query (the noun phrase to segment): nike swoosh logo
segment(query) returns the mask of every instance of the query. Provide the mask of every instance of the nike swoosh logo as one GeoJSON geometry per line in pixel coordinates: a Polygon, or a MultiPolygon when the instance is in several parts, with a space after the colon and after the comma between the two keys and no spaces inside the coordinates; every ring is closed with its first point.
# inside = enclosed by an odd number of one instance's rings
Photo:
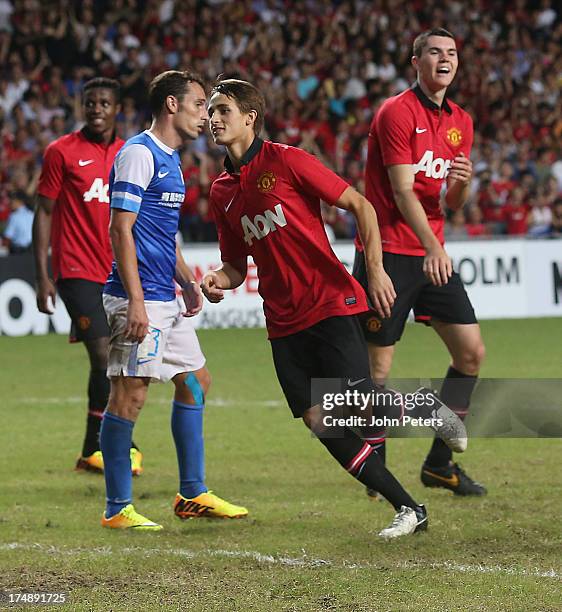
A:
{"type": "Polygon", "coordinates": [[[158,178],[163,178],[169,174],[169,171],[164,172],[160,171],[158,173],[158,178]]]}
{"type": "Polygon", "coordinates": [[[347,382],[349,387],[352,387],[366,380],[366,378],[364,378],[353,381],[350,380],[349,378],[347,382]]]}
{"type": "Polygon", "coordinates": [[[459,482],[459,478],[457,474],[454,474],[454,475],[450,477],[446,477],[440,476],[432,472],[425,470],[424,471],[425,473],[430,476],[437,479],[442,481],[450,485],[455,487],[458,486],[459,482]]]}
{"type": "Polygon", "coordinates": [[[233,197],[225,208],[225,212],[229,212],[228,211],[233,202],[235,198],[235,196],[233,196],[233,197]]]}
{"type": "Polygon", "coordinates": [[[145,359],[138,359],[137,361],[137,365],[142,365],[147,363],[153,360],[152,358],[149,358],[145,359]]]}
{"type": "Polygon", "coordinates": [[[93,163],[94,160],[92,159],[88,160],[84,160],[80,159],[79,162],[78,161],[80,167],[86,166],[92,163],[93,163]]]}
{"type": "Polygon", "coordinates": [[[427,131],[427,128],[420,128],[416,127],[415,132],[416,130],[416,134],[421,134],[427,131]]]}

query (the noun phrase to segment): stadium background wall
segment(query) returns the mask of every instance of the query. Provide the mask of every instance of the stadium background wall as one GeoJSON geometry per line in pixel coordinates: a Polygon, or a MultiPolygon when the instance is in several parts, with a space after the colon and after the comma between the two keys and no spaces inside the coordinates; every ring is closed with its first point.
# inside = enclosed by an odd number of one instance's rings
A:
{"type": "MultiPolygon", "coordinates": [[[[481,241],[449,242],[447,249],[454,262],[454,267],[461,275],[479,318],[485,319],[562,316],[562,242],[555,240],[513,240],[481,241]]],[[[0,334],[10,336],[39,335],[51,332],[68,333],[70,321],[63,304],[58,302],[53,316],[43,315],[36,310],[32,257],[28,255],[0,257],[0,334]]],[[[219,305],[206,304],[202,313],[195,320],[197,327],[217,328],[259,327],[264,325],[261,299],[257,292],[257,277],[255,267],[250,262],[247,280],[239,289],[233,292],[219,305]]],[[[217,245],[190,246],[183,254],[194,269],[198,278],[221,262],[217,245]]],[[[353,244],[341,242],[334,246],[335,253],[349,268],[353,264],[354,249],[353,244]]]]}

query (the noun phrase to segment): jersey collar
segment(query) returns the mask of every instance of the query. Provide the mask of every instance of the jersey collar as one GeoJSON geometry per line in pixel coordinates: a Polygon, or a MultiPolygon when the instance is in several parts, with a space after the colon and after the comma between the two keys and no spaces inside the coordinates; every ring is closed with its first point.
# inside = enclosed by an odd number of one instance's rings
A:
{"type": "MultiPolygon", "coordinates": [[[[241,167],[249,163],[260,151],[263,145],[263,140],[257,136],[256,136],[250,146],[241,159],[240,167],[241,167]]],[[[224,162],[225,170],[230,174],[235,174],[235,170],[229,157],[227,155],[224,162]]]]}
{"type": "Polygon", "coordinates": [[[97,144],[101,145],[105,147],[108,147],[114,143],[117,137],[116,129],[114,129],[111,140],[107,143],[98,142],[89,138],[89,132],[85,124],[78,132],[79,132],[83,139],[90,143],[97,144]]]}
{"type": "Polygon", "coordinates": [[[427,97],[427,96],[422,90],[419,84],[417,82],[411,86],[411,89],[421,103],[427,108],[431,110],[438,111],[442,109],[446,111],[450,115],[452,114],[452,110],[449,104],[446,95],[443,102],[441,107],[427,97]]]}
{"type": "Polygon", "coordinates": [[[174,152],[175,152],[175,150],[164,143],[159,139],[148,129],[143,132],[157,145],[157,146],[165,152],[172,156],[174,152]]]}

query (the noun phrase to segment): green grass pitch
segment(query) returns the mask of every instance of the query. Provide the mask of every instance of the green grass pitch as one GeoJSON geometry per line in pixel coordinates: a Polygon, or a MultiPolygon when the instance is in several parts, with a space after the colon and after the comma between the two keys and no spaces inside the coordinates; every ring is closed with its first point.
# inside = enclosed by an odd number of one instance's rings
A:
{"type": "MultiPolygon", "coordinates": [[[[145,474],[133,482],[136,508],[165,527],[161,533],[126,533],[104,530],[98,525],[104,504],[103,478],[71,470],[81,444],[85,419],[86,356],[82,346],[69,346],[62,336],[1,338],[0,463],[0,589],[70,592],[70,605],[42,609],[101,610],[282,611],[443,610],[562,610],[562,569],[560,439],[473,439],[461,461],[468,472],[489,486],[489,495],[481,499],[458,499],[448,492],[424,489],[417,476],[429,439],[396,439],[389,442],[389,465],[417,499],[427,503],[430,517],[429,532],[390,543],[381,542],[375,534],[390,522],[393,512],[388,504],[368,501],[361,486],[346,474],[290,414],[277,383],[264,330],[212,330],[199,333],[214,378],[205,420],[208,485],[219,494],[249,507],[250,518],[238,521],[176,520],[171,510],[177,480],[175,456],[169,425],[171,386],[154,385],[134,436],[145,454],[145,474]]],[[[488,355],[482,374],[489,377],[560,378],[562,319],[487,321],[482,324],[488,355]]],[[[434,332],[411,324],[397,350],[393,377],[442,377],[449,362],[434,332]]]]}

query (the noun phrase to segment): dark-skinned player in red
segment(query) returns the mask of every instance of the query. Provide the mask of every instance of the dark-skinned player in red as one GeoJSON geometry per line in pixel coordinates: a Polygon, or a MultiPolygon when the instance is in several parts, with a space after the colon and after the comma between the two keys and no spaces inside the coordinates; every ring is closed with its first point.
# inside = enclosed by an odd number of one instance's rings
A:
{"type": "MultiPolygon", "coordinates": [[[[109,175],[115,156],[124,143],[115,134],[115,118],[120,109],[120,87],[118,82],[112,79],[97,77],[84,84],[82,103],[85,126],[52,142],[45,150],[42,172],[39,180],[33,230],[33,247],[36,271],[37,309],[46,314],[51,313],[58,293],[65,305],[72,321],[70,340],[83,342],[88,354],[90,365],[87,388],[88,401],[87,425],[81,453],[75,469],[103,473],[103,459],[99,444],[99,434],[102,416],[109,397],[109,381],[106,375],[108,354],[109,330],[102,301],[102,290],[110,270],[113,257],[109,237],[109,206],[108,185],[109,175]],[[52,279],[49,273],[48,258],[49,246],[51,250],[52,279]]],[[[131,456],[133,474],[138,475],[142,472],[142,453],[133,445],[131,456]]]]}

